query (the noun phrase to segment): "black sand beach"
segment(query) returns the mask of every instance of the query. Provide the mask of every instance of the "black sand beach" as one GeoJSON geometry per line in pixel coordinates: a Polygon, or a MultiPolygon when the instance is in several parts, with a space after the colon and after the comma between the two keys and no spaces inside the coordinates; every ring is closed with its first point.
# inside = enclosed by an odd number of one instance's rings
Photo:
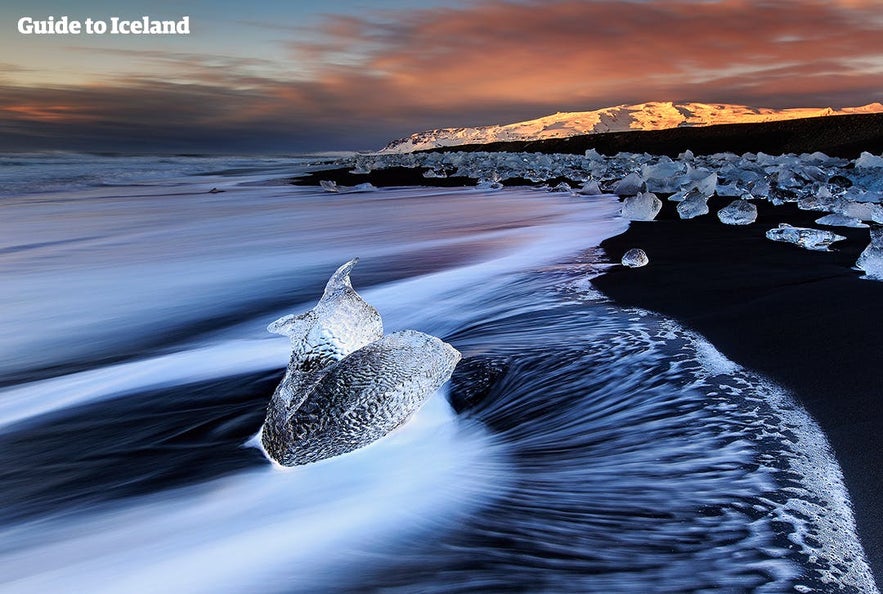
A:
{"type": "Polygon", "coordinates": [[[879,308],[883,300],[883,283],[860,279],[860,273],[850,269],[868,240],[868,229],[829,228],[849,239],[835,244],[832,252],[815,252],[765,239],[765,231],[781,222],[810,227],[822,213],[799,211],[793,204],[776,207],[758,202],[759,216],[756,224],[736,228],[720,223],[714,213],[730,200],[718,198],[710,200],[711,214],[691,220],[679,220],[673,203],[666,202],[656,222],[633,222],[626,233],[607,240],[601,245],[614,262],[628,249],[638,246],[647,252],[651,264],[637,270],[617,266],[592,283],[621,305],[641,307],[673,317],[708,338],[725,356],[789,388],[820,425],[830,441],[842,469],[855,510],[859,533],[877,580],[883,576],[883,441],[883,404],[879,376],[883,354],[883,337],[879,324],[879,308]]]}

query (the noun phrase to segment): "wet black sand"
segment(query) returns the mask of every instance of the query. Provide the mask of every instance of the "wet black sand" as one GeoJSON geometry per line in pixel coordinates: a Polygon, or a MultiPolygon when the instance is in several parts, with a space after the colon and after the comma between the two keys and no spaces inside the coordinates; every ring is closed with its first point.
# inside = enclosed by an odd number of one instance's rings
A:
{"type": "Polygon", "coordinates": [[[859,533],[878,583],[883,575],[883,435],[883,386],[879,377],[883,364],[883,328],[879,323],[883,294],[883,283],[864,280],[851,267],[869,240],[868,229],[827,228],[848,237],[848,241],[836,243],[833,252],[815,252],[765,239],[765,231],[781,222],[807,226],[824,213],[804,212],[791,205],[775,207],[760,202],[758,222],[741,228],[721,224],[714,213],[730,199],[711,199],[712,214],[686,221],[678,220],[673,203],[666,203],[658,221],[632,223],[626,233],[603,242],[602,247],[615,262],[632,246],[646,250],[651,264],[637,270],[616,266],[593,283],[620,305],[642,307],[674,318],[707,337],[727,358],[770,378],[790,390],[822,427],[842,468],[855,511],[859,533]]]}

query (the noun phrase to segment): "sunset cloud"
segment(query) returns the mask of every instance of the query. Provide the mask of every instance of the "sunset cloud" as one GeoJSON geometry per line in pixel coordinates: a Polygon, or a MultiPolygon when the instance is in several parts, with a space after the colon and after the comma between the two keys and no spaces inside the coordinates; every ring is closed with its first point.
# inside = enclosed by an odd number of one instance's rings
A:
{"type": "Polygon", "coordinates": [[[132,73],[97,84],[51,88],[0,86],[0,127],[26,137],[29,129],[64,138],[75,132],[93,138],[113,138],[127,129],[148,135],[145,142],[160,141],[163,134],[176,146],[187,139],[230,143],[231,151],[261,142],[290,148],[375,147],[392,137],[423,128],[507,122],[562,110],[584,110],[616,104],[657,100],[734,102],[773,107],[858,105],[883,98],[883,24],[879,2],[858,0],[834,2],[723,0],[716,1],[527,1],[472,2],[467,6],[357,16],[328,15],[320,27],[284,42],[277,60],[167,52],[137,52],[137,60],[153,62],[148,75],[132,73]]]}

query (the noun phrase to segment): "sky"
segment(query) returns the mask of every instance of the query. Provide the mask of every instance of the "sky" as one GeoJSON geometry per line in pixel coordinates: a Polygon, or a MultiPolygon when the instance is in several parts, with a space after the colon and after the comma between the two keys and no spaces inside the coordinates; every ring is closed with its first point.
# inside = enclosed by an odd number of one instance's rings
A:
{"type": "Polygon", "coordinates": [[[648,101],[690,101],[736,103],[762,107],[848,107],[883,100],[883,0],[421,0],[234,1],[230,0],[116,1],[7,0],[0,9],[0,151],[65,150],[191,153],[280,153],[379,148],[391,140],[425,129],[514,122],[562,111],[580,111],[648,101]],[[18,19],[66,16],[72,19],[190,19],[190,35],[25,35],[18,32],[18,19]]]}

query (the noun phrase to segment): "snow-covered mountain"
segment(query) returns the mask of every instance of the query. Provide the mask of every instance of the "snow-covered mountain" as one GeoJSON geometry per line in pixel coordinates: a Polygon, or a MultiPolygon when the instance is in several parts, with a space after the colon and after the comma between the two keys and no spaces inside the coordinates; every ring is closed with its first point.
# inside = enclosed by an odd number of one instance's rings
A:
{"type": "Polygon", "coordinates": [[[879,102],[857,107],[839,109],[825,108],[798,108],[784,109],[758,108],[741,105],[693,103],[651,102],[635,105],[623,105],[585,112],[562,112],[532,120],[503,125],[493,125],[470,128],[445,128],[416,133],[388,144],[380,153],[404,153],[450,146],[508,141],[536,140],[567,137],[586,134],[638,130],[658,130],[686,126],[703,126],[734,123],[753,123],[824,116],[883,112],[883,106],[879,102]]]}

